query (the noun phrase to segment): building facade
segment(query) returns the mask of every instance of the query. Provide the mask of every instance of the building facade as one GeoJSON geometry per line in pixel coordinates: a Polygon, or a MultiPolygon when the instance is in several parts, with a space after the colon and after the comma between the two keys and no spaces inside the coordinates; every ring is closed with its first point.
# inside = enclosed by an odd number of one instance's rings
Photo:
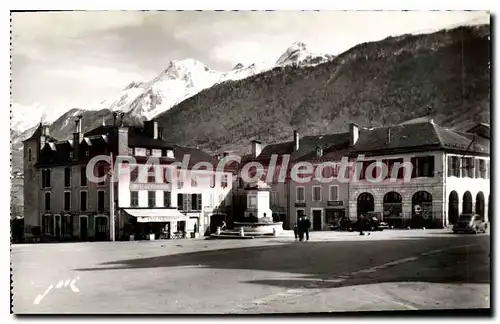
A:
{"type": "Polygon", "coordinates": [[[352,146],[350,152],[351,158],[355,159],[363,155],[365,162],[357,164],[357,176],[352,175],[349,187],[349,216],[353,221],[360,215],[369,212],[379,212],[392,226],[399,227],[417,226],[436,227],[444,227],[454,224],[461,213],[476,213],[481,215],[485,221],[489,221],[488,212],[489,208],[487,200],[490,196],[489,161],[489,137],[470,132],[459,132],[436,125],[432,120],[417,122],[376,129],[360,129],[355,124],[351,129],[352,146]],[[366,167],[376,161],[384,164],[389,172],[383,176],[379,168],[370,169],[366,167]],[[375,178],[379,176],[382,181],[369,181],[368,172],[375,178]],[[412,167],[407,171],[404,163],[412,167]],[[403,167],[397,168],[399,163],[403,163],[403,167]]]}
{"type": "Polygon", "coordinates": [[[216,172],[217,161],[210,155],[200,150],[167,143],[162,140],[162,131],[155,122],[146,122],[143,127],[131,126],[103,125],[83,134],[81,130],[81,120],[77,119],[75,132],[72,140],[58,141],[49,135],[47,126],[40,125],[30,138],[24,141],[24,193],[25,237],[38,237],[52,241],[77,240],[111,240],[110,223],[115,218],[115,239],[130,239],[130,236],[142,237],[146,234],[164,234],[163,237],[175,237],[174,233],[195,237],[210,230],[210,225],[231,217],[231,205],[232,172],[216,172]],[[141,178],[131,183],[132,165],[137,170],[143,169],[151,158],[155,158],[160,162],[156,169],[161,172],[168,168],[177,171],[180,167],[168,167],[181,163],[187,154],[191,157],[185,173],[197,163],[204,163],[213,167],[198,171],[206,179],[213,179],[205,186],[198,186],[195,182],[180,180],[175,183],[152,183],[148,173],[141,172],[141,178]],[[110,175],[118,170],[111,170],[118,158],[133,158],[134,163],[127,166],[114,183],[110,175]],[[92,171],[94,176],[103,177],[97,182],[89,181],[87,171],[93,158],[99,156],[110,157],[110,160],[95,163],[92,171]],[[115,217],[109,217],[113,210],[115,217]]]}

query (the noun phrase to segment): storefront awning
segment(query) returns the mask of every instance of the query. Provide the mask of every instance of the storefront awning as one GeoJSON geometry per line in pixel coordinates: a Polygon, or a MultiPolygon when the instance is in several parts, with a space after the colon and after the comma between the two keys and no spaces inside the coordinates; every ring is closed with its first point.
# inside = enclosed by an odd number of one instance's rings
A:
{"type": "Polygon", "coordinates": [[[189,217],[181,213],[176,209],[124,209],[125,212],[130,215],[137,218],[137,222],[145,223],[152,222],[160,222],[181,221],[185,221],[189,219],[189,217]]]}

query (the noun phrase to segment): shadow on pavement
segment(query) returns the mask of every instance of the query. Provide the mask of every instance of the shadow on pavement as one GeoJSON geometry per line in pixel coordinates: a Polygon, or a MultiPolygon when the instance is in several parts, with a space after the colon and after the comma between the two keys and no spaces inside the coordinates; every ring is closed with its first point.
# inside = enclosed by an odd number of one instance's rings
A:
{"type": "Polygon", "coordinates": [[[244,281],[248,283],[271,285],[290,288],[331,288],[352,285],[382,282],[397,282],[484,283],[490,283],[489,241],[483,240],[459,239],[454,245],[461,245],[473,242],[483,247],[473,252],[465,249],[461,249],[431,256],[420,256],[418,261],[400,264],[372,273],[350,276],[350,273],[422,253],[433,249],[446,248],[453,238],[415,237],[409,240],[344,241],[324,242],[288,242],[289,244],[193,252],[146,258],[125,260],[103,263],[103,267],[75,269],[77,271],[103,271],[129,269],[161,268],[189,266],[202,269],[245,270],[275,271],[280,277],[275,279],[244,281]],[[338,276],[350,277],[341,282],[324,281],[338,276]],[[283,278],[288,272],[292,278],[283,278]]]}

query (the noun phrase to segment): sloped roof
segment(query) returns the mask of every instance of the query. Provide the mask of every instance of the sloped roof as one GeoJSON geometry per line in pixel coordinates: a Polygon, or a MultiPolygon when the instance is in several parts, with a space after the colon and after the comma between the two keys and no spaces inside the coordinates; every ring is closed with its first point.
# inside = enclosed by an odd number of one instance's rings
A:
{"type": "Polygon", "coordinates": [[[328,152],[334,152],[343,148],[347,148],[349,143],[349,132],[346,133],[339,133],[323,135],[310,136],[306,136],[299,138],[299,149],[294,152],[294,142],[292,141],[276,144],[272,144],[265,146],[259,155],[255,160],[262,161],[270,159],[272,154],[281,155],[290,154],[290,161],[303,161],[312,159],[316,159],[316,150],[318,147],[322,149],[324,157],[328,152]]]}
{"type": "MultiPolygon", "coordinates": [[[[39,138],[42,136],[43,132],[43,126],[41,122],[36,129],[34,129],[32,134],[28,136],[25,140],[21,141],[24,143],[24,142],[32,139],[39,138]]],[[[49,135],[45,137],[51,141],[56,141],[58,140],[49,135]]]]}
{"type": "Polygon", "coordinates": [[[473,144],[474,134],[462,132],[442,127],[435,124],[431,121],[427,121],[397,125],[393,126],[376,128],[369,130],[364,129],[360,130],[358,142],[353,146],[351,152],[359,154],[375,154],[373,153],[384,154],[412,150],[420,148],[428,150],[433,149],[474,152],[478,153],[489,154],[489,142],[479,141],[475,140],[473,144]]]}

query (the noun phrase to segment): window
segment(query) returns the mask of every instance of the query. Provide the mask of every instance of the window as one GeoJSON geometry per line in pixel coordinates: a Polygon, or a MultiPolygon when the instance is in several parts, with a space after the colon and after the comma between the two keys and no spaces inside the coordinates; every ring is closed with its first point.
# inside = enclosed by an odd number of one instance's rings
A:
{"type": "Polygon", "coordinates": [[[486,161],[484,160],[480,160],[479,167],[479,172],[480,178],[486,179],[486,161]]]}
{"type": "Polygon", "coordinates": [[[193,210],[197,211],[202,209],[202,195],[200,194],[192,194],[191,197],[191,210],[193,210]]]}
{"type": "Polygon", "coordinates": [[[196,186],[197,188],[197,182],[196,175],[192,175],[191,183],[191,187],[195,188],[196,186]]]}
{"type": "Polygon", "coordinates": [[[50,211],[51,209],[51,193],[49,192],[45,192],[45,209],[46,211],[50,211]]]}
{"type": "Polygon", "coordinates": [[[32,161],[32,152],[31,148],[28,148],[28,161],[32,161]]]}
{"type": "Polygon", "coordinates": [[[151,167],[148,172],[147,179],[147,183],[154,183],[156,182],[155,171],[155,167],[151,167]]]}
{"type": "Polygon", "coordinates": [[[81,191],[80,194],[80,210],[82,211],[86,211],[87,209],[87,192],[85,191],[81,191]]]}
{"type": "Polygon", "coordinates": [[[448,176],[451,177],[451,176],[460,177],[460,161],[458,157],[456,156],[449,156],[448,159],[448,176]]]}
{"type": "Polygon", "coordinates": [[[80,170],[80,185],[83,186],[87,186],[86,168],[87,167],[81,167],[80,170]]]}
{"type": "Polygon", "coordinates": [[[317,147],[316,150],[316,156],[318,157],[322,157],[323,153],[323,151],[321,147],[317,147]]]}
{"type": "Polygon", "coordinates": [[[73,153],[71,150],[69,153],[69,158],[72,159],[73,159],[73,153]]]}
{"type": "Polygon", "coordinates": [[[148,191],[148,207],[155,207],[156,205],[156,192],[154,191],[148,191]]]}
{"type": "Polygon", "coordinates": [[[71,187],[71,169],[70,167],[66,167],[64,170],[64,186],[67,187],[71,187]]]}
{"type": "Polygon", "coordinates": [[[305,188],[303,187],[297,187],[296,190],[296,201],[302,202],[305,201],[305,188]]]}
{"type": "Polygon", "coordinates": [[[98,194],[98,206],[97,210],[103,212],[105,208],[105,192],[102,190],[101,190],[97,192],[98,194]]]}
{"type": "MultiPolygon", "coordinates": [[[[100,178],[105,176],[105,171],[106,173],[105,166],[103,165],[99,165],[97,168],[98,174],[96,175],[100,178]]],[[[105,181],[101,181],[97,184],[100,185],[104,185],[105,183],[105,181]]]]}
{"type": "Polygon", "coordinates": [[[42,225],[44,234],[52,234],[53,232],[54,225],[53,221],[54,221],[53,217],[50,215],[44,215],[42,219],[42,225]]]}
{"type": "Polygon", "coordinates": [[[51,170],[47,169],[43,169],[45,170],[42,170],[42,188],[50,188],[51,184],[50,182],[51,174],[51,170]]]}
{"type": "Polygon", "coordinates": [[[171,192],[167,191],[165,191],[163,192],[164,196],[164,207],[171,207],[171,192]]]}
{"type": "Polygon", "coordinates": [[[138,207],[139,205],[139,198],[138,191],[131,191],[130,194],[130,206],[133,207],[138,207]]]}
{"type": "Polygon", "coordinates": [[[151,149],[146,149],[146,156],[151,156],[151,151],[152,153],[151,149]]]}
{"type": "Polygon", "coordinates": [[[329,200],[332,201],[337,201],[339,197],[338,198],[338,193],[339,187],[335,185],[331,185],[329,188],[329,200]]]}
{"type": "Polygon", "coordinates": [[[65,211],[69,211],[71,208],[71,192],[67,191],[65,192],[64,193],[64,209],[65,211]]]}
{"type": "Polygon", "coordinates": [[[85,152],[85,156],[88,157],[89,157],[89,149],[86,149],[85,152]]]}
{"type": "Polygon", "coordinates": [[[473,178],[474,174],[474,159],[471,157],[466,157],[462,158],[462,177],[464,177],[473,178]]]}
{"type": "Polygon", "coordinates": [[[221,182],[221,186],[222,188],[226,188],[228,185],[228,180],[227,178],[228,176],[224,174],[222,176],[221,182]]]}
{"type": "Polygon", "coordinates": [[[387,172],[386,179],[389,178],[393,178],[393,171],[397,166],[398,168],[398,172],[395,178],[400,179],[404,178],[405,168],[400,166],[403,162],[402,158],[398,159],[387,159],[382,161],[387,167],[387,172]]]}
{"type": "Polygon", "coordinates": [[[426,156],[424,157],[415,157],[411,158],[411,162],[413,167],[412,172],[412,178],[425,177],[433,177],[434,175],[434,156],[426,156]]]}
{"type": "MultiPolygon", "coordinates": [[[[369,166],[373,163],[377,162],[375,161],[364,161],[363,160],[360,174],[359,179],[367,179],[365,178],[369,175],[366,173],[368,166],[369,166]]],[[[371,177],[372,179],[376,177],[377,173],[378,171],[379,173],[379,169],[378,167],[372,169],[372,173],[371,177]]]]}
{"type": "Polygon", "coordinates": [[[178,209],[181,210],[185,210],[184,201],[185,201],[184,196],[184,195],[179,193],[177,196],[177,201],[178,209]]]}
{"type": "Polygon", "coordinates": [[[313,186],[312,194],[312,200],[315,201],[321,201],[321,186],[313,186]]]}

